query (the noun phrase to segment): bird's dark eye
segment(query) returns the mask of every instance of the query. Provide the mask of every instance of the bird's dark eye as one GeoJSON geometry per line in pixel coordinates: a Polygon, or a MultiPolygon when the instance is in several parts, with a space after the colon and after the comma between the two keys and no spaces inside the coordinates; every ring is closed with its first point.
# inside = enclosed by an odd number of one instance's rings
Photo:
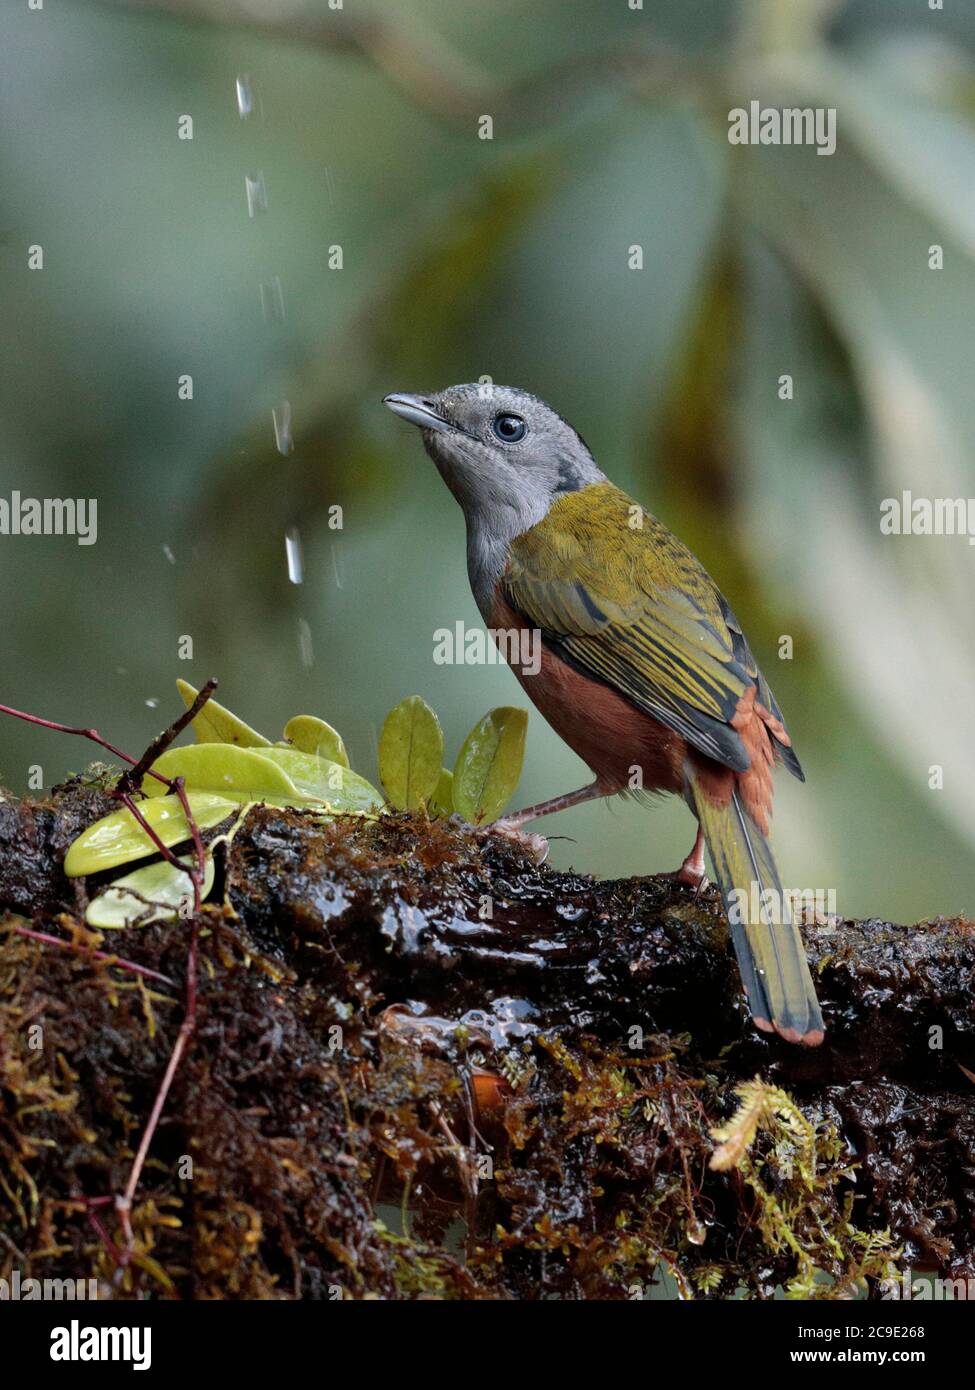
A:
{"type": "Polygon", "coordinates": [[[515,414],[501,413],[493,420],[493,430],[495,434],[501,441],[509,443],[518,442],[524,438],[527,432],[527,427],[523,418],[515,414]]]}

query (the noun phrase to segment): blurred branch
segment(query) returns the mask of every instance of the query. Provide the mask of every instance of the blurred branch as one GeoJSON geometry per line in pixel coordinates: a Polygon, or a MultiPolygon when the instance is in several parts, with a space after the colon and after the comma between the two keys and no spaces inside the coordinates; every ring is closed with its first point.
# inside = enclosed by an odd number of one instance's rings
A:
{"type": "Polygon", "coordinates": [[[248,32],[341,53],[348,52],[368,59],[414,103],[445,122],[465,125],[481,114],[503,111],[508,125],[523,132],[540,125],[567,102],[579,99],[607,77],[643,94],[705,77],[700,59],[693,63],[676,49],[657,41],[650,45],[620,44],[598,53],[580,52],[509,84],[497,84],[432,29],[388,18],[331,11],[321,16],[256,12],[235,0],[95,0],[103,8],[176,19],[186,23],[248,32]]]}
{"type": "Polygon", "coordinates": [[[846,0],[791,0],[786,5],[780,0],[743,0],[740,11],[738,44],[742,52],[770,55],[787,51],[799,51],[817,46],[837,12],[846,4],[846,0]]]}

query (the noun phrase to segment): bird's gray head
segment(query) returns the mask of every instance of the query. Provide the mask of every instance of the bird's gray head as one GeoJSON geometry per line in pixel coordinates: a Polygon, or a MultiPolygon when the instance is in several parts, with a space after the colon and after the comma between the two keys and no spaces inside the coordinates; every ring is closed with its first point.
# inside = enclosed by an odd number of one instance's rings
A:
{"type": "Polygon", "coordinates": [[[540,399],[520,389],[488,384],[454,385],[431,395],[390,394],[383,398],[391,410],[420,428],[425,447],[466,514],[469,532],[482,531],[495,540],[510,540],[541,520],[558,497],[604,478],[585,443],[572,427],[540,399]]]}

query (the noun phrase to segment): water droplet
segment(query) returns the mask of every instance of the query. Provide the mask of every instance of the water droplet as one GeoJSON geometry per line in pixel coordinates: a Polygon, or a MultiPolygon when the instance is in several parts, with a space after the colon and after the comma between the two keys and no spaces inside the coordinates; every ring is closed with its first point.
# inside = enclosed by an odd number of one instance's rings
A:
{"type": "Polygon", "coordinates": [[[260,293],[263,316],[266,323],[285,322],[286,316],[282,284],[279,276],[275,276],[268,282],[260,283],[260,293]]]}
{"type": "Polygon", "coordinates": [[[245,175],[245,186],[248,214],[252,218],[267,211],[268,204],[266,187],[263,170],[254,176],[245,175]]]}
{"type": "Polygon", "coordinates": [[[704,1244],[707,1236],[707,1230],[705,1225],[694,1216],[687,1224],[685,1231],[686,1237],[690,1243],[696,1246],[700,1246],[704,1244]]]}
{"type": "Polygon", "coordinates": [[[176,561],[173,552],[168,544],[164,544],[162,547],[162,551],[168,562],[175,565],[176,561]]]}
{"type": "Polygon", "coordinates": [[[144,704],[151,709],[156,709],[159,705],[159,699],[155,697],[147,698],[144,704]]]}
{"type": "Polygon", "coordinates": [[[303,554],[299,531],[297,527],[291,527],[286,533],[285,540],[289,580],[294,584],[301,584],[303,580],[303,554]]]}
{"type": "Polygon", "coordinates": [[[340,589],[343,587],[343,566],[341,561],[339,544],[332,544],[331,550],[336,587],[340,589]]]}
{"type": "Polygon", "coordinates": [[[250,76],[242,74],[236,77],[236,95],[238,111],[241,119],[248,119],[254,112],[254,98],[250,76]]]}
{"type": "Polygon", "coordinates": [[[302,663],[306,667],[311,667],[314,663],[314,654],[310,627],[306,619],[299,619],[297,626],[299,651],[302,663]]]}
{"type": "Polygon", "coordinates": [[[292,412],[290,402],[284,401],[272,410],[272,417],[276,446],[279,453],[286,457],[292,452],[294,447],[292,435],[292,412]]]}

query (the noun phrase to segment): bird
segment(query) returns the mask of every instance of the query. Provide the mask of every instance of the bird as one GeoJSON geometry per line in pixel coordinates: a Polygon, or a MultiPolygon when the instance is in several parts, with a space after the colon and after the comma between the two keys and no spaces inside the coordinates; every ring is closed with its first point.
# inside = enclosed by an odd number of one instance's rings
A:
{"type": "MultiPolygon", "coordinates": [[[[592,770],[593,782],[505,817],[496,827],[510,833],[537,818],[595,798],[634,791],[677,794],[698,820],[694,845],[675,877],[699,887],[704,884],[706,843],[726,915],[750,1013],[757,1029],[809,1047],[823,1043],[824,1026],[801,935],[790,914],[768,838],[775,763],[805,781],[780,710],[731,608],[702,564],[668,528],[607,478],[579,433],[543,400],[525,390],[480,382],[450,386],[432,394],[390,393],[383,404],[420,430],[423,444],[465,515],[469,584],[490,633],[537,634],[541,656],[530,663],[507,657],[525,692],[556,732],[592,770]]],[[[521,649],[509,639],[504,655],[521,649]]]]}

